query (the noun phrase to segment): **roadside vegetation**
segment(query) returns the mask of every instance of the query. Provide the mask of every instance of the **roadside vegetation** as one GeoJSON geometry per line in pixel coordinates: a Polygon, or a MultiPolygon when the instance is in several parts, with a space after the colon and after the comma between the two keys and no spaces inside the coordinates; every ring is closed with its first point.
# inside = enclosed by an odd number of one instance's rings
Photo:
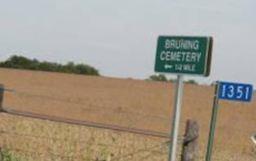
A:
{"type": "Polygon", "coordinates": [[[150,77],[146,80],[153,81],[157,81],[168,82],[169,81],[165,75],[163,74],[158,74],[154,75],[148,76],[150,77]]]}
{"type": "MultiPolygon", "coordinates": [[[[155,74],[150,76],[148,76],[150,77],[145,80],[151,81],[155,81],[168,82],[175,82],[175,79],[169,79],[163,74],[155,74]]],[[[194,80],[186,80],[188,81],[184,81],[184,83],[193,84],[199,84],[194,80]]]]}
{"type": "Polygon", "coordinates": [[[90,66],[85,64],[76,64],[72,62],[70,62],[66,64],[61,64],[53,62],[41,61],[40,61],[36,59],[30,59],[23,56],[21,56],[13,55],[5,61],[1,62],[0,63],[0,67],[6,68],[23,69],[31,70],[44,71],[55,72],[70,73],[86,75],[91,75],[98,76],[100,75],[98,70],[93,67],[90,66]]]}
{"type": "Polygon", "coordinates": [[[13,153],[5,149],[4,149],[0,151],[0,160],[3,161],[21,161],[21,159],[20,159],[13,153]]]}

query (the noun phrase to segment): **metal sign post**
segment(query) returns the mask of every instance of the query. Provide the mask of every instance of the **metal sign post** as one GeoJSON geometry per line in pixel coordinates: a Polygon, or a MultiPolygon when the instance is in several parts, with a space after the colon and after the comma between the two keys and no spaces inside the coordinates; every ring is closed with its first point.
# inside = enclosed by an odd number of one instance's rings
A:
{"type": "Polygon", "coordinates": [[[181,106],[183,91],[183,74],[194,75],[198,75],[207,77],[210,73],[213,39],[212,37],[190,36],[158,36],[157,46],[155,64],[155,72],[166,73],[170,73],[177,74],[177,79],[174,109],[172,127],[170,139],[171,143],[170,142],[169,161],[175,161],[176,157],[177,143],[178,138],[179,126],[181,111],[181,106]]]}
{"type": "Polygon", "coordinates": [[[169,160],[167,161],[175,161],[176,157],[177,142],[178,140],[179,125],[181,112],[181,107],[183,91],[183,77],[182,75],[178,75],[177,77],[176,88],[175,100],[174,107],[174,111],[172,124],[171,139],[170,147],[169,152],[169,160]]]}
{"type": "Polygon", "coordinates": [[[211,159],[213,144],[214,139],[215,129],[217,118],[218,111],[219,105],[218,107],[219,101],[218,95],[219,91],[219,83],[216,83],[215,88],[214,100],[213,105],[211,121],[210,125],[210,129],[208,142],[206,158],[206,161],[210,161],[211,159]]]}

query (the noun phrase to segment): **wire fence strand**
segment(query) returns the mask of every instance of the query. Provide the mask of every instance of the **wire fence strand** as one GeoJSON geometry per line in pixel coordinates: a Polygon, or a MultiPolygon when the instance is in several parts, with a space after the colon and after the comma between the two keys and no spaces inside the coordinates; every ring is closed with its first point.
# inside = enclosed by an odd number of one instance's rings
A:
{"type": "Polygon", "coordinates": [[[15,108],[5,107],[3,107],[3,111],[10,114],[23,116],[28,117],[36,118],[53,121],[68,123],[73,124],[84,125],[98,128],[102,128],[119,131],[129,132],[139,134],[165,138],[169,138],[171,136],[167,133],[159,132],[151,130],[143,130],[135,128],[133,128],[133,124],[136,119],[136,122],[140,121],[140,119],[145,118],[150,118],[159,119],[163,121],[166,125],[169,125],[170,120],[166,117],[157,115],[147,114],[136,112],[127,111],[127,110],[114,109],[92,104],[89,104],[90,107],[88,109],[88,104],[86,104],[68,99],[56,97],[49,96],[45,95],[33,94],[26,92],[14,89],[4,88],[0,88],[0,90],[2,90],[7,91],[22,97],[37,97],[43,99],[61,102],[79,105],[79,106],[83,106],[83,110],[86,110],[90,112],[94,112],[98,113],[109,114],[128,115],[133,117],[137,116],[139,118],[137,119],[133,118],[133,119],[127,127],[126,127],[115,125],[100,123],[89,121],[85,121],[72,119],[68,119],[63,117],[59,117],[47,115],[44,115],[27,111],[25,111],[15,110],[15,108]],[[108,110],[104,110],[102,109],[107,109],[108,110]]]}
{"type": "Polygon", "coordinates": [[[5,112],[9,114],[32,118],[46,120],[58,122],[61,122],[69,124],[81,125],[86,126],[93,127],[97,128],[106,129],[117,131],[126,132],[137,134],[145,135],[150,136],[164,138],[168,138],[171,136],[167,133],[160,132],[149,130],[145,130],[134,128],[127,128],[122,126],[107,124],[99,123],[90,121],[86,121],[71,119],[69,119],[61,117],[52,116],[35,113],[30,112],[26,111],[15,110],[12,108],[5,107],[1,109],[5,112]]]}
{"type": "Polygon", "coordinates": [[[71,104],[78,105],[83,107],[83,110],[87,110],[91,112],[95,111],[96,112],[111,114],[118,113],[118,114],[133,115],[131,116],[137,115],[146,118],[153,118],[161,120],[169,123],[170,119],[170,118],[159,115],[148,114],[137,112],[133,112],[121,109],[113,109],[105,106],[101,106],[90,103],[89,105],[87,104],[65,98],[54,97],[45,95],[37,94],[32,94],[27,92],[21,91],[13,90],[14,92],[12,93],[23,97],[36,97],[42,99],[49,100],[71,104]],[[109,109],[106,111],[102,111],[102,109],[109,109]],[[92,107],[94,108],[88,108],[88,106],[92,107]]]}

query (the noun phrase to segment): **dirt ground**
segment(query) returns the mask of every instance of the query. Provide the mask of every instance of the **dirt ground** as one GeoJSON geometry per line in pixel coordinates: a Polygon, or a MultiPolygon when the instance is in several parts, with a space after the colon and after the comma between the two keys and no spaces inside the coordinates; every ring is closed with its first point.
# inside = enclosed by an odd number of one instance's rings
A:
{"type": "MultiPolygon", "coordinates": [[[[172,114],[174,88],[174,84],[170,83],[150,82],[141,80],[109,78],[55,73],[18,70],[0,69],[0,84],[4,84],[6,88],[15,90],[12,92],[5,92],[4,99],[4,107],[48,115],[95,122],[133,128],[169,133],[172,114]]],[[[256,101],[254,98],[252,103],[229,102],[221,101],[216,130],[213,158],[219,161],[233,160],[242,161],[252,161],[256,159],[256,149],[249,137],[256,131],[256,101]]],[[[184,133],[185,123],[187,119],[193,119],[199,122],[200,128],[200,160],[203,160],[206,148],[212,107],[214,88],[209,86],[190,85],[186,83],[184,91],[180,135],[184,133]]],[[[0,114],[0,130],[17,130],[22,123],[26,124],[26,132],[35,133],[36,129],[39,130],[35,124],[46,124],[43,126],[58,126],[46,121],[40,121],[28,118],[16,117],[6,114],[0,114]],[[32,126],[30,122],[33,122],[33,128],[28,126],[32,126]]],[[[136,135],[137,139],[133,139],[136,145],[147,137],[136,135]]],[[[8,144],[7,140],[12,136],[5,137],[0,136],[1,143],[8,144]]],[[[162,155],[160,159],[145,159],[148,160],[164,160],[168,157],[162,155]]],[[[115,135],[116,138],[133,134],[115,135]]],[[[163,140],[153,139],[154,144],[163,140]]],[[[101,133],[102,129],[96,129],[97,133],[101,133]]],[[[54,133],[58,136],[58,130],[54,133]]],[[[104,137],[100,139],[104,143],[104,137]]],[[[127,137],[123,137],[123,143],[127,137]]],[[[41,130],[40,134],[46,132],[41,130]]],[[[80,127],[85,130],[87,127],[80,127]]],[[[134,161],[137,159],[129,159],[134,161]]]]}

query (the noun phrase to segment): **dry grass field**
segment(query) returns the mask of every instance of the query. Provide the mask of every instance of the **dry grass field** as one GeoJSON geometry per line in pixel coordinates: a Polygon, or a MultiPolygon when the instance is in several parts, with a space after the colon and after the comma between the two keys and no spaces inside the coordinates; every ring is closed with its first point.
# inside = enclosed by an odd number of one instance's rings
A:
{"type": "MultiPolygon", "coordinates": [[[[129,128],[134,128],[169,133],[170,129],[170,122],[172,115],[174,85],[170,83],[149,82],[140,80],[108,78],[44,72],[37,72],[18,70],[0,69],[0,84],[4,84],[6,88],[12,89],[16,92],[5,92],[3,106],[18,110],[54,116],[121,126],[129,128]]],[[[0,113],[0,146],[4,147],[8,149],[24,161],[93,161],[166,161],[168,147],[165,139],[109,130],[83,126],[73,125],[29,118],[11,115],[4,113],[0,113]]],[[[254,99],[252,103],[227,102],[221,101],[218,118],[213,157],[213,161],[252,161],[256,160],[256,149],[250,139],[251,134],[256,132],[256,100],[254,99]]],[[[185,123],[187,119],[192,119],[197,120],[200,126],[200,160],[204,160],[206,146],[208,135],[214,89],[208,86],[189,85],[187,84],[184,91],[180,135],[184,134],[185,123]]]]}

